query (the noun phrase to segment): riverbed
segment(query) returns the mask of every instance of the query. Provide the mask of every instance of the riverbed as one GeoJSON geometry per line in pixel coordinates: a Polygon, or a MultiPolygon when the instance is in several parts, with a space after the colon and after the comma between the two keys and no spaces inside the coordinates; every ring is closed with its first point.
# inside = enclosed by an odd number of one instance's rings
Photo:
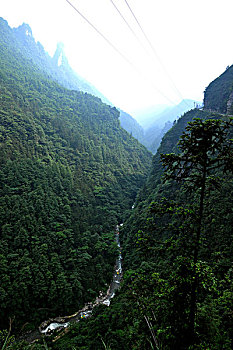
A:
{"type": "Polygon", "coordinates": [[[117,224],[116,229],[115,239],[119,249],[119,254],[117,258],[115,263],[113,276],[112,281],[105,295],[101,292],[94,302],[90,302],[86,304],[82,309],[71,315],[62,317],[58,317],[51,319],[45,321],[41,323],[38,330],[31,332],[26,336],[24,338],[27,342],[31,343],[39,339],[43,336],[49,336],[55,331],[61,331],[65,329],[68,329],[71,324],[75,322],[78,322],[82,319],[92,316],[93,309],[97,306],[102,304],[110,307],[111,300],[115,295],[116,290],[120,288],[120,284],[122,276],[122,259],[120,242],[119,235],[119,227],[117,224]]]}

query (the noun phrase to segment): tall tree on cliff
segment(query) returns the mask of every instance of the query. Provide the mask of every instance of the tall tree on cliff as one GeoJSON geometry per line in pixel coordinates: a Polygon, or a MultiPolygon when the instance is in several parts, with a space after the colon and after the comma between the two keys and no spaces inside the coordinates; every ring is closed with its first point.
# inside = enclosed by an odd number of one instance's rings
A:
{"type": "Polygon", "coordinates": [[[195,318],[197,299],[197,289],[198,285],[197,266],[203,222],[205,199],[207,192],[213,189],[220,188],[221,183],[220,178],[216,176],[216,169],[221,169],[224,174],[228,172],[233,172],[233,140],[229,139],[227,135],[232,124],[232,120],[226,121],[210,119],[204,120],[196,119],[189,123],[178,144],[180,154],[162,154],[161,158],[165,171],[165,180],[173,179],[177,182],[183,182],[188,191],[196,192],[196,205],[197,205],[194,235],[193,240],[193,276],[190,297],[190,308],[188,337],[190,340],[190,345],[195,343],[195,318]]]}

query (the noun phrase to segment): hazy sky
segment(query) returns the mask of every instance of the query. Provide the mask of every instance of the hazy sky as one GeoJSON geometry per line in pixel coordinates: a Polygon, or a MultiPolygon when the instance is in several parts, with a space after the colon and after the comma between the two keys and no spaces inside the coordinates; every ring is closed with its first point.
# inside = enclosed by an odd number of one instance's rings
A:
{"type": "Polygon", "coordinates": [[[75,71],[89,81],[113,103],[133,115],[135,111],[152,105],[178,103],[183,97],[202,101],[204,88],[214,79],[224,71],[227,66],[233,64],[233,47],[232,43],[233,25],[232,17],[233,9],[233,0],[227,0],[88,0],[70,0],[77,9],[111,42],[111,46],[64,0],[0,0],[0,16],[7,20],[10,26],[15,27],[25,22],[29,24],[32,29],[34,38],[42,44],[49,53],[53,55],[57,42],[62,41],[65,45],[65,52],[70,64],[75,71]],[[127,2],[137,19],[138,24],[130,11],[127,2]],[[124,19],[120,15],[113,4],[117,6],[124,19]]]}

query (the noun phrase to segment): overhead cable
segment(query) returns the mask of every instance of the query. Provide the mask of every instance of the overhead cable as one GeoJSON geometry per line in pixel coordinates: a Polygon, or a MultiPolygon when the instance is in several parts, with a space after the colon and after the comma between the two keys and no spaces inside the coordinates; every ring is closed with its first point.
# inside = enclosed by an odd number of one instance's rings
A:
{"type": "Polygon", "coordinates": [[[148,51],[147,50],[138,36],[132,28],[121,12],[114,2],[115,1],[111,0],[110,1],[116,10],[127,26],[133,35],[143,48],[148,54],[148,51]]]}
{"type": "Polygon", "coordinates": [[[102,38],[103,39],[104,39],[112,49],[117,52],[119,56],[129,64],[137,73],[138,74],[144,77],[144,79],[147,79],[155,90],[169,102],[173,104],[175,104],[174,102],[155,86],[151,80],[145,75],[119,50],[118,49],[105,35],[101,33],[95,25],[91,23],[91,21],[77,9],[77,7],[72,4],[71,1],[67,0],[64,0],[86,21],[102,38]]]}
{"type": "Polygon", "coordinates": [[[177,87],[176,86],[173,80],[167,70],[162,61],[158,55],[154,47],[143,29],[139,21],[134,13],[127,0],[125,0],[125,2],[127,6],[135,20],[139,27],[143,35],[150,47],[154,55],[159,62],[163,69],[173,86],[176,91],[181,98],[184,99],[181,93],[177,87]]]}
{"type": "Polygon", "coordinates": [[[128,64],[133,65],[127,58],[127,57],[118,50],[116,46],[111,43],[110,40],[105,37],[84,15],[68,0],[64,0],[84,19],[101,37],[121,56],[124,60],[126,60],[128,64]]]}

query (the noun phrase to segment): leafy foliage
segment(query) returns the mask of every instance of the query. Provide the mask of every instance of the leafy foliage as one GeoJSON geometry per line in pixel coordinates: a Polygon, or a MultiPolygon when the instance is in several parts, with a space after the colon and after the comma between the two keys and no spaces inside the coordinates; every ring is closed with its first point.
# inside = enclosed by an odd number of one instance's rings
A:
{"type": "MultiPolygon", "coordinates": [[[[157,183],[150,180],[156,176],[153,170],[147,183],[137,198],[137,204],[130,217],[119,234],[123,243],[124,263],[124,280],[120,292],[112,301],[111,308],[105,309],[101,307],[95,310],[94,316],[86,322],[75,325],[65,337],[50,345],[52,349],[70,349],[74,348],[93,349],[103,348],[102,340],[112,349],[186,349],[231,349],[233,336],[232,331],[232,226],[233,222],[232,201],[232,175],[223,173],[225,165],[232,164],[231,147],[232,128],[229,123],[214,118],[205,120],[198,119],[188,124],[187,129],[180,139],[180,153],[163,157],[168,165],[167,179],[163,184],[158,176],[157,183]],[[207,155],[208,169],[206,179],[212,180],[206,183],[201,224],[200,223],[200,179],[203,174],[204,155],[207,155]],[[190,331],[193,300],[192,292],[195,290],[195,339],[190,331]],[[183,181],[177,184],[168,178],[182,174],[183,181]],[[201,226],[201,236],[197,239],[197,231],[201,226]],[[187,171],[180,173],[179,166],[182,162],[182,169],[187,171]],[[213,186],[215,177],[219,186],[213,186]],[[194,144],[187,153],[188,145],[194,144]],[[230,134],[226,133],[230,126],[230,134]],[[228,146],[228,152],[224,152],[228,146]],[[198,254],[194,253],[198,248],[198,254]]],[[[174,143],[174,150],[178,150],[174,143]]],[[[161,145],[161,150],[166,140],[161,145]]],[[[232,168],[227,166],[225,170],[232,168]]]]}
{"type": "MultiPolygon", "coordinates": [[[[232,231],[231,226],[233,222],[232,201],[232,174],[224,174],[224,170],[231,170],[232,124],[215,118],[205,120],[197,119],[189,124],[179,143],[180,153],[164,155],[163,159],[168,168],[165,182],[161,184],[159,176],[157,182],[150,181],[156,177],[153,171],[146,185],[139,195],[137,205],[130,218],[124,225],[121,235],[124,245],[124,270],[127,269],[120,295],[114,300],[110,310],[102,311],[86,325],[78,325],[75,332],[63,340],[68,346],[71,341],[77,341],[76,345],[92,349],[100,347],[97,338],[92,336],[90,329],[97,329],[106,343],[113,349],[117,349],[117,341],[124,343],[123,349],[217,349],[222,348],[231,349],[233,336],[232,331],[232,255],[232,231]],[[203,199],[202,218],[200,222],[200,197],[203,171],[206,172],[206,180],[205,195],[203,199]],[[192,333],[192,312],[194,306],[195,316],[195,339],[192,333]],[[185,186],[181,183],[177,184],[168,179],[172,177],[185,180],[185,186]],[[231,134],[226,134],[229,127],[231,134]],[[168,194],[169,199],[163,197],[168,194]],[[204,164],[208,165],[205,171],[204,164]]],[[[62,349],[61,343],[57,343],[55,349],[62,349]]],[[[188,114],[194,115],[193,111],[188,114]]]]}
{"type": "MultiPolygon", "coordinates": [[[[6,22],[1,19],[0,56],[0,187],[0,309],[0,325],[7,329],[8,317],[16,316],[13,326],[16,330],[26,322],[38,323],[51,316],[72,312],[89,300],[93,299],[100,290],[104,290],[110,281],[117,252],[117,246],[114,239],[114,230],[117,223],[121,222],[134,201],[137,192],[146,176],[151,158],[150,153],[119,126],[119,111],[102,103],[100,99],[82,92],[68,90],[48,78],[24,53],[13,30],[8,27],[6,22]]],[[[27,49],[33,48],[33,41],[31,37],[27,41],[27,49]]]]}
{"type": "Polygon", "coordinates": [[[194,229],[195,235],[193,238],[193,257],[194,271],[192,277],[193,281],[190,293],[190,313],[189,328],[190,344],[195,343],[195,314],[196,310],[198,281],[197,268],[198,258],[202,228],[204,211],[204,203],[207,191],[210,191],[210,184],[212,189],[219,188],[219,180],[213,175],[213,171],[221,168],[224,174],[228,171],[233,172],[233,147],[232,140],[227,140],[227,131],[232,124],[229,122],[223,122],[220,120],[209,120],[203,121],[197,118],[186,127],[187,132],[182,135],[178,144],[181,154],[171,154],[161,155],[162,161],[165,168],[165,179],[173,179],[178,182],[185,181],[186,186],[189,191],[195,191],[200,192],[197,207],[197,218],[192,223],[197,227],[194,229]]]}
{"type": "MultiPolygon", "coordinates": [[[[1,91],[0,174],[0,222],[1,232],[0,259],[2,325],[7,329],[7,317],[15,315],[15,323],[18,328],[21,320],[36,322],[50,315],[72,310],[93,297],[98,290],[104,288],[111,277],[112,267],[116,254],[116,245],[113,241],[113,227],[117,222],[125,221],[120,233],[124,259],[124,280],[120,291],[112,301],[110,308],[100,306],[94,309],[93,316],[74,325],[66,335],[55,341],[51,338],[42,344],[33,344],[33,348],[62,350],[69,349],[159,349],[164,350],[221,349],[230,350],[233,346],[233,321],[232,228],[233,224],[232,149],[233,130],[230,121],[224,116],[204,110],[192,110],[179,119],[164,137],[157,153],[154,157],[151,172],[146,183],[135,197],[145,177],[150,155],[132,138],[119,127],[118,112],[90,95],[67,90],[53,82],[15,48],[16,40],[8,28],[6,34],[1,40],[1,56],[0,87],[1,91]],[[161,152],[166,171],[165,178],[160,158],[161,152]],[[137,197],[134,210],[128,211],[137,197]],[[7,40],[13,45],[6,46],[7,40]]],[[[205,93],[205,107],[225,113],[231,92],[230,67],[225,76],[222,92],[215,91],[220,100],[208,95],[210,88],[205,93]]],[[[9,345],[9,349],[30,349],[30,345],[18,342],[9,345]]],[[[1,341],[5,342],[8,332],[3,330],[1,341]]]]}

